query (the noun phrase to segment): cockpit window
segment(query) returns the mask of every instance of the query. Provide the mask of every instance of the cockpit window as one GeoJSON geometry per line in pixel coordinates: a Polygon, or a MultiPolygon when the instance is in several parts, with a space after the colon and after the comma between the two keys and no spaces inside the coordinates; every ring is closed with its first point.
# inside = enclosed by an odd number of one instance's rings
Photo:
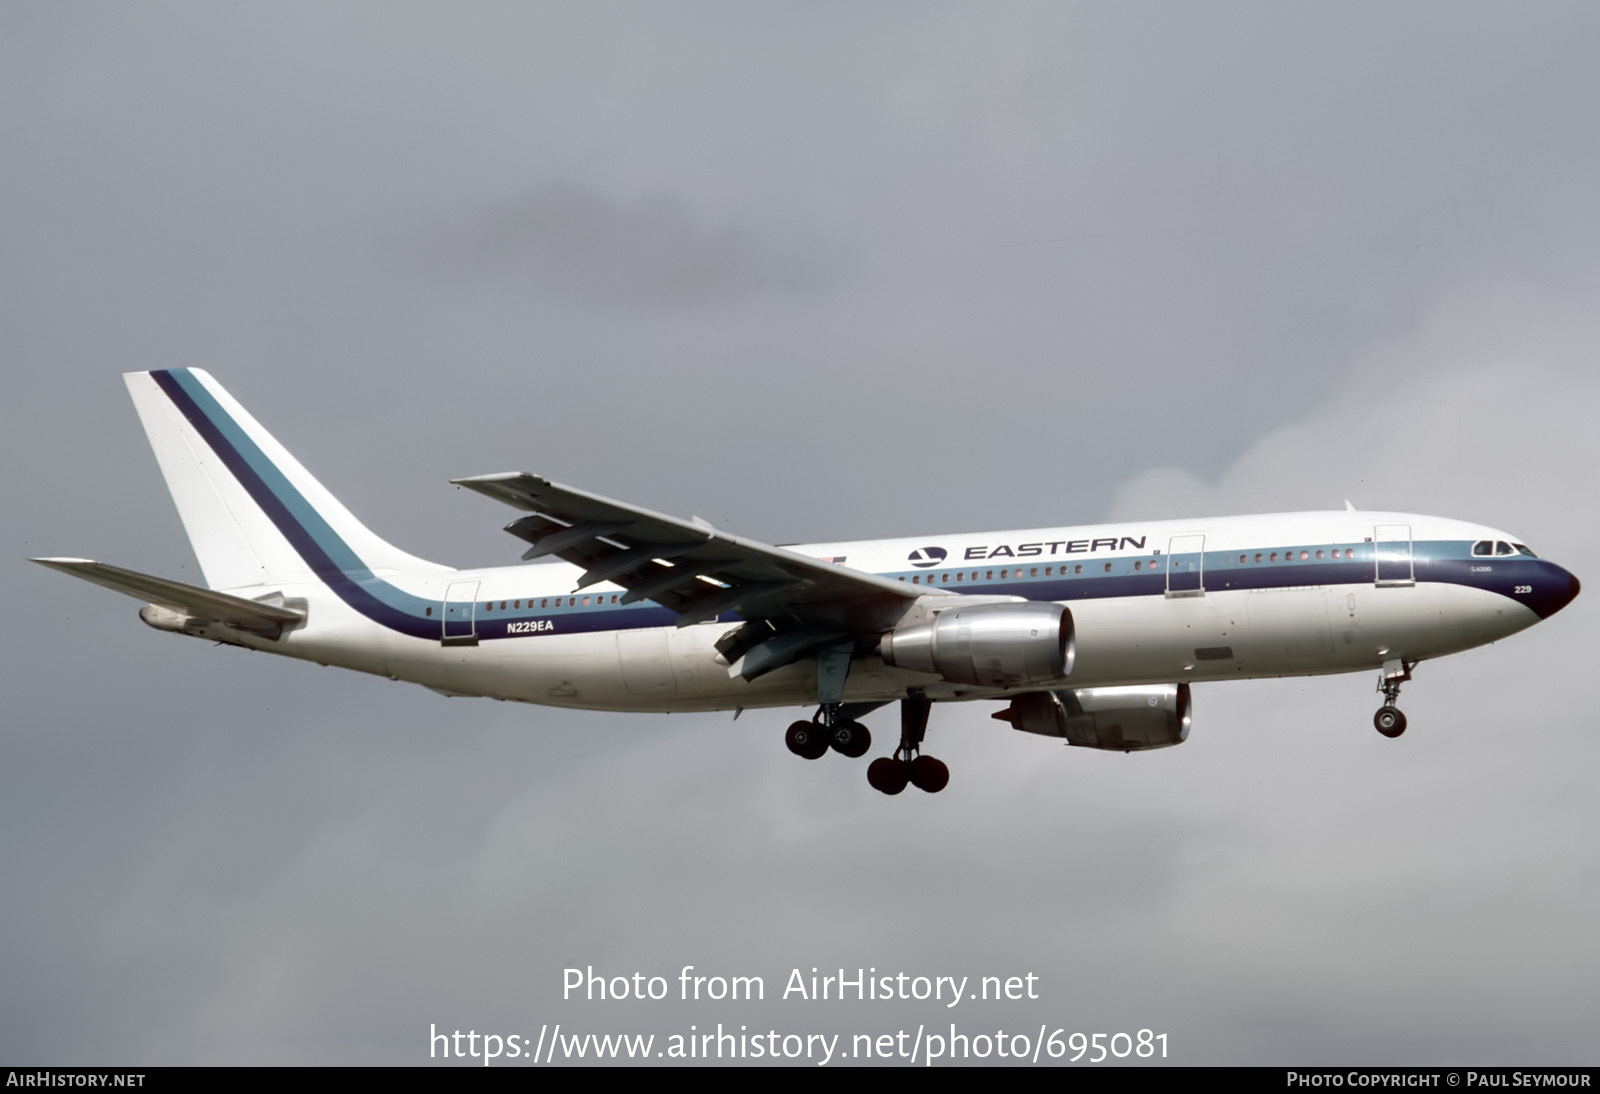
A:
{"type": "Polygon", "coordinates": [[[1527,546],[1523,544],[1513,544],[1513,545],[1519,553],[1530,557],[1537,558],[1538,556],[1527,546]]]}
{"type": "Polygon", "coordinates": [[[1497,541],[1495,545],[1495,554],[1498,556],[1509,556],[1516,553],[1508,543],[1504,541],[1497,541]]]}
{"type": "Polygon", "coordinates": [[[1493,543],[1490,541],[1478,541],[1473,544],[1472,553],[1473,557],[1483,557],[1493,555],[1493,543]]]}

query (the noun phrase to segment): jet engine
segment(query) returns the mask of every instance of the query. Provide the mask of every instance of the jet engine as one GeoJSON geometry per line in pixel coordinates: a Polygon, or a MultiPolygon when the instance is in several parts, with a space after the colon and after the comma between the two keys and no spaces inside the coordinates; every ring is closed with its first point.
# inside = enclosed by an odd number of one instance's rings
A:
{"type": "Polygon", "coordinates": [[[1007,602],[949,607],[937,613],[931,621],[902,626],[882,637],[879,654],[887,665],[917,671],[935,673],[952,682],[1000,688],[1046,684],[1069,676],[1076,655],[1072,614],[1061,604],[1033,602],[1007,602]]]}
{"type": "Polygon", "coordinates": [[[1165,685],[1093,688],[1030,693],[1016,698],[1007,709],[994,713],[991,717],[1010,723],[1016,730],[1066,739],[1068,744],[1105,750],[1140,751],[1179,745],[1187,738],[1191,723],[1190,687],[1187,683],[1165,685]]]}

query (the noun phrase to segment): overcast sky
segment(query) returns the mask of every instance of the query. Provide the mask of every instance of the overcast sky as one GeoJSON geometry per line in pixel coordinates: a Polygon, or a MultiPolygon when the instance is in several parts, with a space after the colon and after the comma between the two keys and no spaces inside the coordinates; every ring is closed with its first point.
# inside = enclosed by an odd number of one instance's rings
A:
{"type": "MultiPolygon", "coordinates": [[[[360,517],[407,550],[459,566],[514,562],[502,508],[446,484],[450,477],[522,469],[776,543],[1355,505],[1457,516],[1505,528],[1591,583],[1599,580],[1600,405],[1600,10],[1591,4],[288,4],[11,4],[0,5],[0,412],[10,624],[0,798],[0,1063],[425,1062],[428,1030],[686,1033],[690,1024],[849,1034],[941,1027],[1165,1032],[1178,1063],[1595,1063],[1600,989],[1595,594],[1522,636],[1422,667],[1403,695],[1411,730],[1395,742],[1373,732],[1374,674],[1198,687],[1191,740],[1156,755],[1099,754],[1009,731],[981,704],[936,707],[927,745],[954,773],[942,795],[873,793],[859,761],[798,761],[781,744],[794,710],[668,717],[569,712],[472,700],[150,632],[131,601],[25,563],[29,555],[81,555],[191,581],[199,574],[118,373],[205,366],[360,517]],[[1039,1000],[1008,1005],[808,1004],[777,998],[791,968],[1038,977],[1039,1000]],[[740,1006],[563,1002],[562,969],[590,965],[607,973],[765,975],[768,1000],[740,1006]]],[[[892,708],[869,718],[885,753],[897,729],[892,708]]]]}

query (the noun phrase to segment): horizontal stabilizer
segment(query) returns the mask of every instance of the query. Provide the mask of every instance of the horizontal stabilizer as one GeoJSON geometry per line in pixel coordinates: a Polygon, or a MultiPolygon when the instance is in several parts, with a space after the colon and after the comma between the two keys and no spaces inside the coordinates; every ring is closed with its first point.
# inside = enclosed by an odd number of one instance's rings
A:
{"type": "Polygon", "coordinates": [[[304,611],[243,598],[90,560],[69,558],[34,558],[34,562],[185,615],[197,623],[219,623],[238,630],[276,637],[286,627],[304,619],[304,611]]]}

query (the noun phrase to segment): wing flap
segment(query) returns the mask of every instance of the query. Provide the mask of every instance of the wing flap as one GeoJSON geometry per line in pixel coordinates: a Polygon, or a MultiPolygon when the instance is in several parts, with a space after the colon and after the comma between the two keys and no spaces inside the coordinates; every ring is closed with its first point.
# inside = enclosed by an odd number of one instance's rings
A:
{"type": "Polygon", "coordinates": [[[455,479],[451,481],[532,514],[509,523],[506,530],[533,545],[524,558],[554,555],[585,570],[579,588],[609,580],[627,590],[625,601],[652,600],[680,613],[680,625],[707,620],[732,610],[748,617],[773,617],[803,623],[824,622],[853,631],[889,626],[927,590],[723,532],[698,519],[687,521],[523,473],[507,473],[455,479]]]}

